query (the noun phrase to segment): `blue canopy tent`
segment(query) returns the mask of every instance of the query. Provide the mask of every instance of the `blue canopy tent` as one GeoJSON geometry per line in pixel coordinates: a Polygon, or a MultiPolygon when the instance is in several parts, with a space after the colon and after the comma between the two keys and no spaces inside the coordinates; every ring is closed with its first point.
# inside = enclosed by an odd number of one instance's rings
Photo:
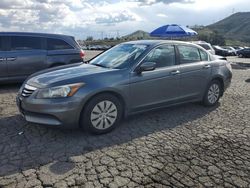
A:
{"type": "Polygon", "coordinates": [[[151,32],[150,35],[152,37],[169,38],[175,38],[186,37],[190,37],[198,35],[195,31],[187,27],[179,25],[173,24],[169,25],[162,26],[151,32]]]}

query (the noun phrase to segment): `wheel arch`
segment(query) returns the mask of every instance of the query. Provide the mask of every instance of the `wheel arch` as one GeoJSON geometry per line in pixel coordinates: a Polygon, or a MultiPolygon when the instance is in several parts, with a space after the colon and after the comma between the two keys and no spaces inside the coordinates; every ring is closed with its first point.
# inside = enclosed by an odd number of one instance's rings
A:
{"type": "Polygon", "coordinates": [[[211,82],[215,80],[219,81],[221,85],[222,89],[221,96],[223,95],[224,91],[224,81],[222,76],[221,75],[217,75],[213,77],[210,82],[211,82]]]}
{"type": "Polygon", "coordinates": [[[110,90],[104,90],[93,94],[89,96],[82,106],[82,107],[79,119],[79,126],[81,126],[80,119],[81,121],[81,117],[84,112],[86,105],[94,98],[99,95],[108,94],[110,94],[118,98],[118,100],[122,103],[123,109],[123,113],[122,115],[123,117],[126,116],[127,112],[126,112],[127,110],[126,109],[127,105],[125,101],[125,97],[120,93],[118,91],[110,90]]]}

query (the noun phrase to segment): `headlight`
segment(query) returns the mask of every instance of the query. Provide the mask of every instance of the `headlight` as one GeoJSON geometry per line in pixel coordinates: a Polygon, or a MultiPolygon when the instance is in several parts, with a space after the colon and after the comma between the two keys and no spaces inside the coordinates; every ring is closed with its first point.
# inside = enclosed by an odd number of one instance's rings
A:
{"type": "Polygon", "coordinates": [[[78,90],[78,89],[84,85],[84,83],[79,83],[75,84],[67,85],[60,86],[49,88],[39,90],[36,96],[36,98],[42,99],[49,98],[61,98],[70,97],[74,95],[78,90]]]}

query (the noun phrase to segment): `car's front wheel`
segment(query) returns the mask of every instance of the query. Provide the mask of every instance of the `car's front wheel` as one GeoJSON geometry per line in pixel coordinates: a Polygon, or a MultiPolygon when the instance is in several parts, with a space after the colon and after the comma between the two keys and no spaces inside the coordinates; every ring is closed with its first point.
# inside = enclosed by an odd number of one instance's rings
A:
{"type": "Polygon", "coordinates": [[[81,119],[81,126],[86,130],[89,132],[96,134],[101,134],[109,132],[117,126],[122,118],[123,110],[122,104],[119,99],[115,96],[111,94],[102,94],[95,97],[88,102],[83,112],[81,119]]]}
{"type": "Polygon", "coordinates": [[[222,87],[220,82],[218,80],[215,80],[211,81],[207,88],[205,95],[203,99],[203,104],[206,106],[213,106],[217,104],[221,96],[222,91],[222,87]]]}

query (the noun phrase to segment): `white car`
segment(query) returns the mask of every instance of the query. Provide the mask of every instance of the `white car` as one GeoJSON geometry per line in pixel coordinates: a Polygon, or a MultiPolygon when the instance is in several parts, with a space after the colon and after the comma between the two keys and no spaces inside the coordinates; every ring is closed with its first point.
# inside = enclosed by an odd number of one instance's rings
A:
{"type": "Polygon", "coordinates": [[[209,43],[202,41],[193,41],[192,43],[196,44],[202,47],[209,52],[214,55],[215,55],[215,51],[210,43],[209,43]]]}

